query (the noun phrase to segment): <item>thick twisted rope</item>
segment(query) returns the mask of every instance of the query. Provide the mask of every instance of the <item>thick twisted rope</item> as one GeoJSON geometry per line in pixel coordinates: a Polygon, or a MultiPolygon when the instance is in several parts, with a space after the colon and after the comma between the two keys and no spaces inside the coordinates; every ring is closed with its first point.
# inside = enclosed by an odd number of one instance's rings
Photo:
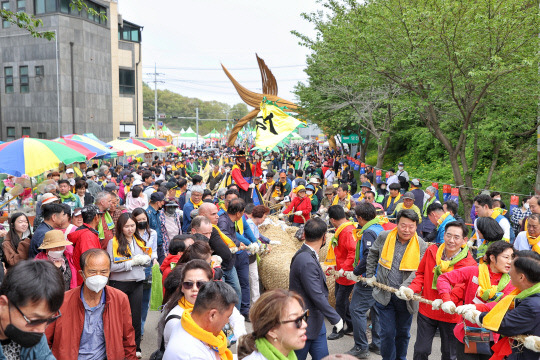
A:
{"type": "MultiPolygon", "coordinates": [[[[510,337],[510,338],[516,341],[521,345],[532,351],[536,352],[540,352],[540,337],[531,335],[518,335],[510,337]]],[[[363,277],[359,277],[357,282],[362,282],[370,286],[379,288],[384,291],[392,293],[397,293],[399,290],[376,281],[371,282],[367,279],[363,277]]],[[[424,298],[418,295],[413,295],[410,300],[421,302],[429,305],[433,305],[433,301],[424,298]]],[[[327,273],[335,278],[344,276],[338,271],[332,269],[328,269],[327,273]]]]}

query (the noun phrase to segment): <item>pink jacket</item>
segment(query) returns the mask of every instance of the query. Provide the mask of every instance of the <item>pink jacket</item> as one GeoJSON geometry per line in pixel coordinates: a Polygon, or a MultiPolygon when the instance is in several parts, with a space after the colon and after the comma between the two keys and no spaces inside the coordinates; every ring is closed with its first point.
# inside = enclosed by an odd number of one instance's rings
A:
{"type": "MultiPolygon", "coordinates": [[[[70,289],[77,287],[77,271],[74,265],[73,260],[73,246],[69,245],[71,246],[67,246],[65,252],[64,250],[64,255],[67,260],[69,266],[72,274],[70,284],[70,289]]],[[[41,251],[36,256],[33,260],[47,260],[48,262],[48,258],[45,252],[41,251]]]]}

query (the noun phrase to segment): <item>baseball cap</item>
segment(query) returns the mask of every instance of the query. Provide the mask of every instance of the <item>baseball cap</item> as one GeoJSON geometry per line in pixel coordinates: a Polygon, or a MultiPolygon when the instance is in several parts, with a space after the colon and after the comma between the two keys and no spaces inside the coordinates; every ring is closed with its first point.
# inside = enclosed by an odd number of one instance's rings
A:
{"type": "Polygon", "coordinates": [[[150,199],[151,202],[163,201],[164,200],[164,196],[163,193],[159,192],[155,192],[151,194],[150,199]]]}
{"type": "Polygon", "coordinates": [[[363,182],[361,185],[361,187],[366,187],[370,189],[371,189],[371,184],[368,182],[363,182]]]}
{"type": "Polygon", "coordinates": [[[422,186],[419,180],[420,179],[414,179],[409,182],[414,186],[419,187],[421,187],[422,186]]]}
{"type": "Polygon", "coordinates": [[[413,193],[411,192],[406,192],[403,196],[404,199],[410,199],[415,200],[415,197],[413,193]]]}
{"type": "Polygon", "coordinates": [[[95,172],[91,170],[86,173],[87,177],[90,177],[95,176],[95,172]]]}
{"type": "Polygon", "coordinates": [[[171,201],[173,200],[169,201],[165,204],[166,208],[167,206],[172,207],[179,207],[178,203],[175,201],[171,201]]]}
{"type": "Polygon", "coordinates": [[[173,189],[177,187],[177,183],[173,182],[167,182],[165,185],[165,187],[169,190],[173,189]]]}
{"type": "Polygon", "coordinates": [[[70,173],[74,173],[74,169],[73,168],[69,168],[66,170],[66,174],[70,173]]]}
{"type": "Polygon", "coordinates": [[[109,192],[111,192],[115,190],[118,190],[119,188],[117,185],[112,182],[108,183],[104,188],[104,191],[109,192]]]}
{"type": "Polygon", "coordinates": [[[142,185],[143,183],[140,179],[136,179],[135,181],[134,179],[132,186],[142,185]]]}

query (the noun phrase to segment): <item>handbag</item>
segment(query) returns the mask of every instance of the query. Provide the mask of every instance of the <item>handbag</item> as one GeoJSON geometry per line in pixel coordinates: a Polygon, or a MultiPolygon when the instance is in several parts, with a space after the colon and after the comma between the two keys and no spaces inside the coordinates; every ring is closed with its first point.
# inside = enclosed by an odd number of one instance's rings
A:
{"type": "MultiPolygon", "coordinates": [[[[161,344],[160,342],[160,348],[151,354],[149,359],[152,360],[162,360],[164,355],[165,349],[164,338],[162,334],[161,344]]],[[[169,320],[174,319],[181,319],[181,316],[172,314],[174,315],[170,315],[166,318],[165,325],[166,325],[169,320]]]]}
{"type": "Polygon", "coordinates": [[[464,329],[465,333],[463,341],[465,346],[464,353],[475,354],[480,354],[491,355],[491,343],[493,340],[493,333],[487,329],[483,328],[470,327],[465,325],[464,329]]]}

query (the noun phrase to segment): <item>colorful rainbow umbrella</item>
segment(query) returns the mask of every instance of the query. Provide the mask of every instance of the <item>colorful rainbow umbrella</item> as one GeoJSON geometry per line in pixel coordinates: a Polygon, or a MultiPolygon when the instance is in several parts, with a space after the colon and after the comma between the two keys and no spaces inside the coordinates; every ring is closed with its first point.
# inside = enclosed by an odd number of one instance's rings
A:
{"type": "Polygon", "coordinates": [[[158,148],[154,145],[146,141],[142,140],[135,139],[133,138],[128,138],[130,139],[121,140],[139,146],[151,151],[156,150],[158,150],[158,148]]]}
{"type": "Polygon", "coordinates": [[[99,140],[94,140],[94,139],[83,135],[75,134],[63,136],[65,138],[81,142],[92,146],[103,151],[109,152],[110,155],[103,156],[103,158],[113,158],[124,155],[123,151],[119,149],[113,148],[108,144],[104,143],[99,140]]]}
{"type": "Polygon", "coordinates": [[[83,162],[87,159],[85,155],[65,145],[51,140],[28,138],[22,138],[20,139],[5,143],[0,145],[0,173],[3,173],[16,176],[20,176],[24,174],[31,176],[36,176],[44,172],[58,167],[60,163],[69,164],[76,162],[83,162]]]}
{"type": "Polygon", "coordinates": [[[121,149],[124,153],[124,154],[128,156],[141,154],[149,152],[149,150],[143,147],[121,140],[114,140],[108,143],[108,144],[114,147],[114,148],[121,149]]]}
{"type": "Polygon", "coordinates": [[[86,156],[86,160],[89,160],[97,156],[97,152],[91,150],[87,147],[73,140],[60,138],[59,138],[52,140],[54,141],[62,144],[67,146],[72,149],[77,151],[85,155],[86,156]]]}

